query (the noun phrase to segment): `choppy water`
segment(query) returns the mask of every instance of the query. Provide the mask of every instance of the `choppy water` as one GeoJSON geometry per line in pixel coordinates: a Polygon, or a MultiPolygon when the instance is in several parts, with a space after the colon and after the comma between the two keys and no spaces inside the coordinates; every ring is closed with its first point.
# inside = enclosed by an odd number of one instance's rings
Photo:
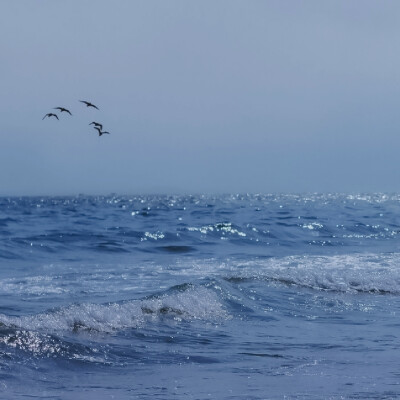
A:
{"type": "Polygon", "coordinates": [[[335,195],[162,196],[50,197],[0,198],[0,397],[7,399],[37,398],[44,399],[267,399],[387,399],[400,397],[399,341],[400,289],[400,195],[335,195]]]}

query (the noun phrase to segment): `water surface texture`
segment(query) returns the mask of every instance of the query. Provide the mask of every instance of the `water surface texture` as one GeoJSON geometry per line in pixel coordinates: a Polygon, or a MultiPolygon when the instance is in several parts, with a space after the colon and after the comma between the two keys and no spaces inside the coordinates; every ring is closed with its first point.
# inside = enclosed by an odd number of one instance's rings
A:
{"type": "Polygon", "coordinates": [[[400,196],[379,194],[355,195],[313,195],[158,196],[46,197],[0,198],[0,397],[7,399],[341,399],[387,399],[400,397],[399,341],[400,287],[400,196]]]}

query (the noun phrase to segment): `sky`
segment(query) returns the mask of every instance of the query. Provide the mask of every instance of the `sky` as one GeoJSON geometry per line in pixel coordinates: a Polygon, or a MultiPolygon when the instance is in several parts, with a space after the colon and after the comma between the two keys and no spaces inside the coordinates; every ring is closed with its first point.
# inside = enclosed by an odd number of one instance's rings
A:
{"type": "Polygon", "coordinates": [[[291,0],[72,0],[65,2],[53,0],[1,0],[0,8],[0,195],[40,195],[177,193],[293,193],[318,192],[400,192],[400,169],[398,165],[400,142],[400,23],[400,2],[385,0],[291,0]],[[60,121],[42,116],[59,106],[67,107],[73,115],[59,114],[60,121]],[[88,124],[93,121],[101,122],[111,134],[101,136],[88,124]],[[88,108],[78,100],[88,100],[98,106],[99,110],[88,108]]]}

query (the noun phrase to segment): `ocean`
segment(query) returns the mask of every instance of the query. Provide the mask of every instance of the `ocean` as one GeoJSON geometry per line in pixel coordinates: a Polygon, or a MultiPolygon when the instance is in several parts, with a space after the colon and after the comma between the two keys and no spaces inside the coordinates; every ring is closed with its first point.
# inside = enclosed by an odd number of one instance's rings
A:
{"type": "Polygon", "coordinates": [[[46,197],[0,197],[0,399],[7,399],[382,399],[400,398],[400,194],[223,195],[217,196],[194,195],[180,196],[152,195],[122,196],[114,194],[106,196],[46,197]]]}

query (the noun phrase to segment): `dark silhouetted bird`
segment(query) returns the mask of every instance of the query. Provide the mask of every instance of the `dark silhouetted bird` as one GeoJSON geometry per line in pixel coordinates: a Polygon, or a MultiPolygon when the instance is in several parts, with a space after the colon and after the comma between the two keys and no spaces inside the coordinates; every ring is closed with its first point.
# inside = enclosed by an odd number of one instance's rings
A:
{"type": "Polygon", "coordinates": [[[91,103],[87,101],[79,101],[81,102],[85,104],[86,104],[87,107],[91,107],[95,108],[99,110],[98,107],[91,103]]]}
{"type": "Polygon", "coordinates": [[[101,131],[103,129],[103,125],[97,122],[94,121],[89,124],[90,125],[95,125],[95,126],[100,128],[101,131]]]}
{"type": "Polygon", "coordinates": [[[61,111],[59,112],[66,112],[70,114],[72,117],[72,113],[67,109],[63,107],[57,107],[53,109],[57,109],[61,111]]]}
{"type": "Polygon", "coordinates": [[[93,128],[96,129],[98,131],[99,135],[100,136],[104,134],[110,134],[110,132],[106,131],[102,131],[101,129],[96,126],[93,128]]]}
{"type": "Polygon", "coordinates": [[[53,117],[57,118],[57,120],[59,120],[58,116],[56,114],[52,113],[48,113],[41,119],[44,120],[47,116],[48,118],[53,117]]]}

